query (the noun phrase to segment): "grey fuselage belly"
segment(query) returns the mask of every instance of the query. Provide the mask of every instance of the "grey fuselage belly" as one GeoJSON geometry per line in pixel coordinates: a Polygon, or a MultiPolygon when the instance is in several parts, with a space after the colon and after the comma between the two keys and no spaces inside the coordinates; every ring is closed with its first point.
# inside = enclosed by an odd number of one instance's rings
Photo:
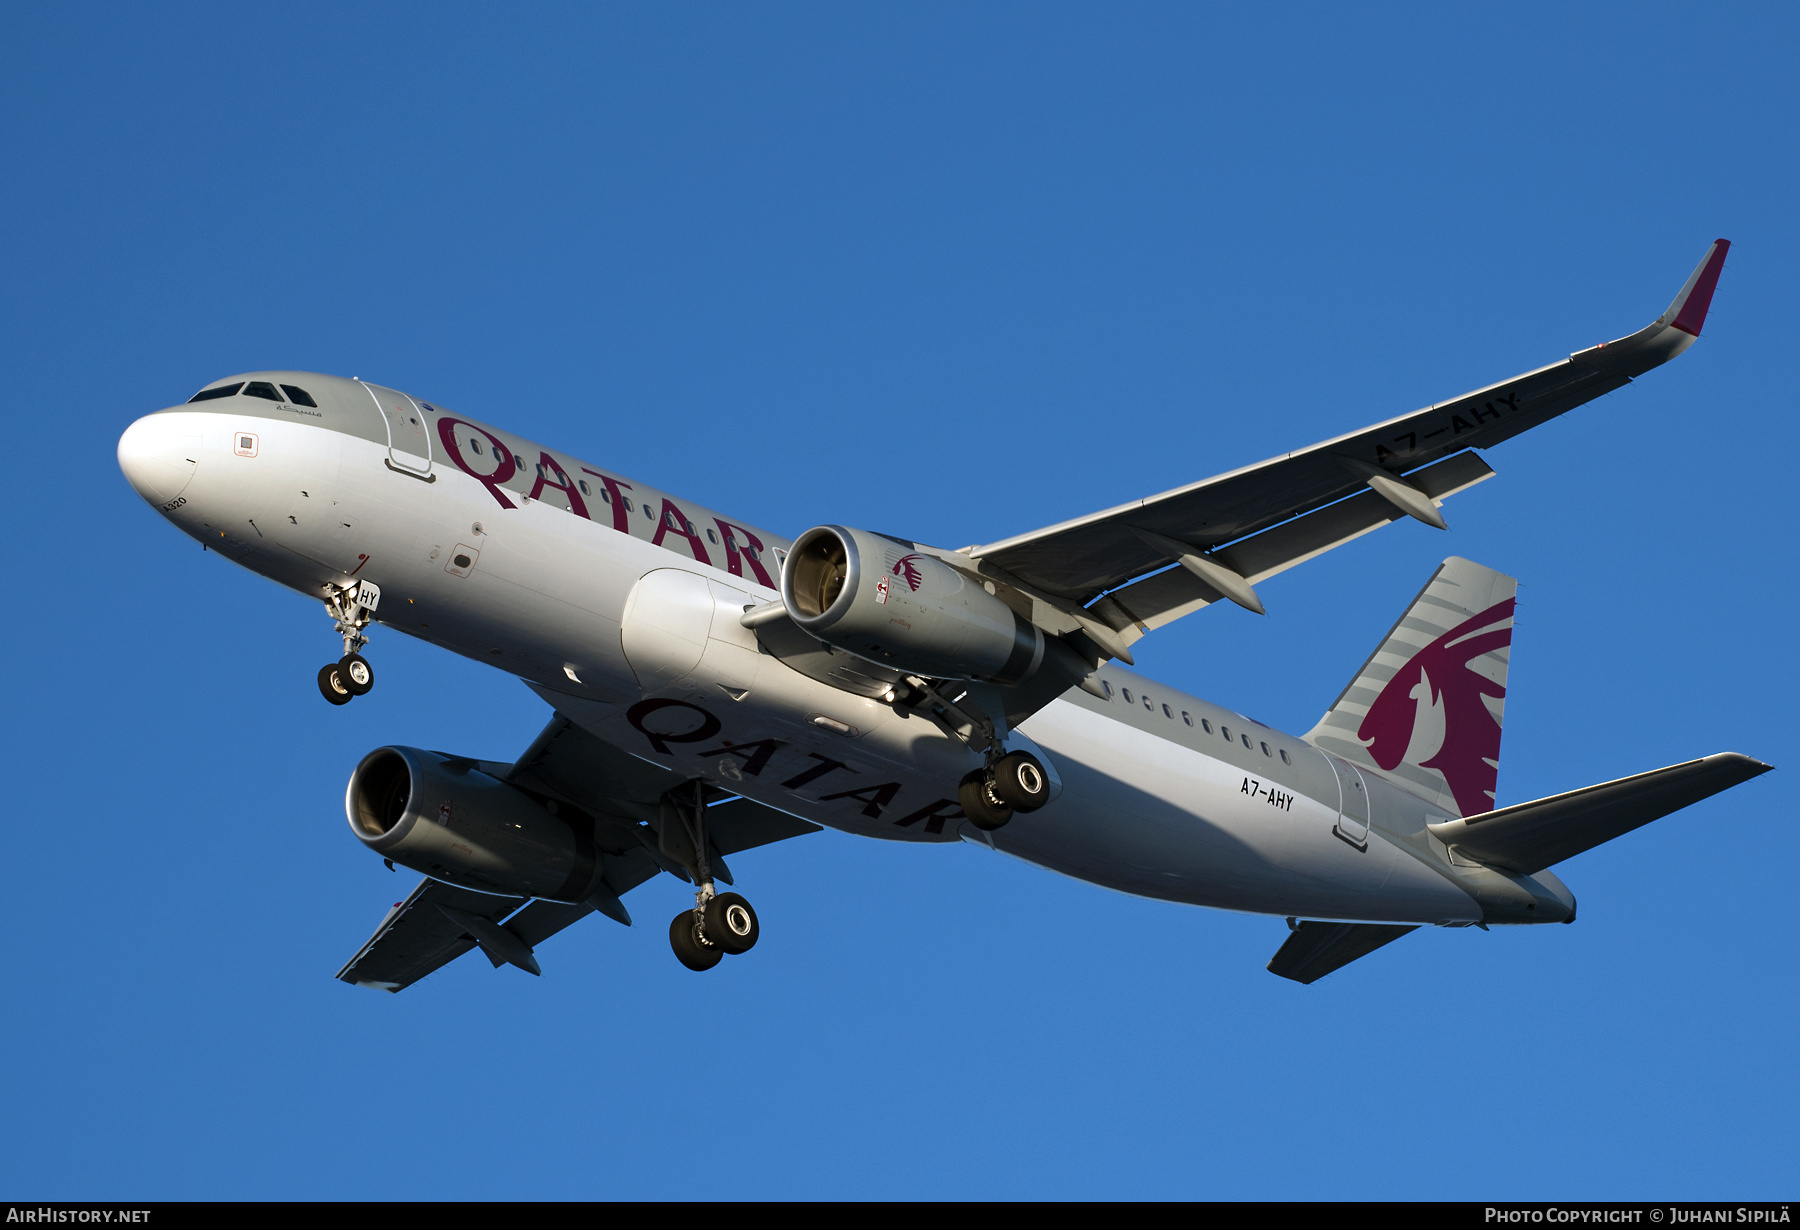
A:
{"type": "Polygon", "coordinates": [[[960,818],[956,784],[981,758],[928,722],[797,672],[765,651],[738,619],[746,608],[775,601],[785,538],[452,412],[394,393],[397,417],[362,383],[309,373],[259,373],[241,378],[303,385],[319,404],[311,408],[239,396],[171,408],[138,421],[120,443],[135,485],[180,529],[244,566],[315,599],[351,577],[380,585],[380,623],[519,676],[574,722],[635,755],[841,831],[897,841],[974,841],[1056,871],[1132,894],[1242,911],[1348,920],[1448,924],[1563,921],[1573,902],[1553,875],[1515,876],[1454,858],[1425,826],[1455,818],[1441,807],[1290,736],[1111,664],[1100,670],[1108,700],[1073,689],[1022,723],[1009,742],[1039,749],[1060,785],[1051,803],[987,834],[960,818]]]}

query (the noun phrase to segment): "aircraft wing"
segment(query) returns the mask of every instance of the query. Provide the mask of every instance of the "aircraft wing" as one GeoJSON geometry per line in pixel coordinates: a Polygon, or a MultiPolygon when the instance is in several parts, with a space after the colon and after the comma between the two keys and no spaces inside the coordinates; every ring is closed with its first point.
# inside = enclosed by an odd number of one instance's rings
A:
{"type": "MultiPolygon", "coordinates": [[[[666,769],[618,750],[559,712],[515,764],[478,762],[479,768],[544,802],[554,802],[571,823],[592,824],[605,890],[584,903],[569,903],[485,894],[426,878],[385,916],[374,934],[336,976],[349,983],[397,992],[473,949],[480,948],[495,967],[508,963],[537,975],[536,945],[598,909],[622,924],[632,925],[621,898],[665,869],[685,880],[687,874],[659,848],[663,796],[682,782],[666,769]]],[[[819,826],[745,798],[727,798],[708,807],[707,825],[714,875],[728,884],[732,882],[723,855],[821,830],[819,826]]]]}
{"type": "Polygon", "coordinates": [[[525,903],[525,898],[477,893],[425,878],[404,901],[395,903],[371,938],[336,976],[343,981],[395,992],[477,946],[475,938],[466,933],[465,925],[437,908],[441,906],[497,925],[525,903]]]}
{"type": "Polygon", "coordinates": [[[1405,515],[1444,527],[1435,505],[1493,473],[1471,450],[1488,448],[1627,383],[1684,351],[1699,335],[1730,244],[1717,239],[1665,313],[1639,332],[1441,403],[1270,460],[1016,537],[964,550],[986,574],[1065,603],[1088,607],[1079,623],[1105,649],[1105,629],[1096,637],[1086,626],[1097,616],[1125,646],[1147,632],[1225,596],[1260,611],[1253,584],[1405,515]],[[1185,554],[1184,568],[1161,571],[1185,554]]]}

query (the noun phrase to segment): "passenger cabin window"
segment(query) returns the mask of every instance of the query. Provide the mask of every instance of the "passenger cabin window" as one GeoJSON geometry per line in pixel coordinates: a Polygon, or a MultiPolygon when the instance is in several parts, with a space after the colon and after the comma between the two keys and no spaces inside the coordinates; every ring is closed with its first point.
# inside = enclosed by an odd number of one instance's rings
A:
{"type": "Polygon", "coordinates": [[[1292,762],[1286,749],[1281,749],[1279,753],[1282,763],[1291,765],[1292,762]]]}
{"type": "Polygon", "coordinates": [[[244,395],[256,397],[277,402],[283,400],[272,383],[259,381],[252,381],[244,388],[244,395]]]}
{"type": "Polygon", "coordinates": [[[1231,741],[1232,737],[1228,728],[1222,724],[1220,728],[1220,732],[1226,741],[1231,741]]]}
{"type": "Polygon", "coordinates": [[[1154,705],[1152,701],[1147,695],[1142,698],[1143,707],[1149,711],[1154,711],[1154,705]]]}
{"type": "Polygon", "coordinates": [[[1166,718],[1173,719],[1174,714],[1170,706],[1166,702],[1161,706],[1166,718]]]}
{"type": "Polygon", "coordinates": [[[1260,744],[1263,755],[1267,756],[1272,755],[1271,748],[1265,741],[1260,744]]]}
{"type": "Polygon", "coordinates": [[[317,403],[306,390],[297,386],[284,384],[280,386],[287,395],[289,401],[296,405],[317,408],[317,403]]]}
{"type": "Polygon", "coordinates": [[[1124,689],[1122,693],[1124,701],[1128,704],[1134,703],[1134,699],[1130,689],[1124,689]]]}
{"type": "Polygon", "coordinates": [[[632,500],[628,497],[622,497],[623,506],[628,513],[635,510],[632,500]]]}
{"type": "Polygon", "coordinates": [[[1183,711],[1181,716],[1183,721],[1187,726],[1191,727],[1195,724],[1189,712],[1183,711]]]}
{"type": "Polygon", "coordinates": [[[213,388],[201,390],[189,399],[189,404],[236,395],[244,386],[242,382],[238,382],[213,388]]]}
{"type": "Polygon", "coordinates": [[[655,511],[652,509],[647,502],[643,507],[643,512],[647,519],[655,519],[655,511]]]}
{"type": "Polygon", "coordinates": [[[476,455],[483,455],[483,449],[478,439],[471,437],[469,442],[472,450],[476,455]]]}
{"type": "Polygon", "coordinates": [[[578,488],[584,496],[591,496],[592,492],[585,480],[578,480],[578,488]]]}
{"type": "Polygon", "coordinates": [[[1240,735],[1243,746],[1247,749],[1252,748],[1252,742],[1247,733],[1240,735]]]}
{"type": "Polygon", "coordinates": [[[708,541],[716,545],[719,541],[715,530],[708,528],[706,534],[708,541]]]}
{"type": "Polygon", "coordinates": [[[1107,700],[1111,700],[1113,693],[1113,688],[1109,681],[1102,680],[1101,684],[1107,700]]]}
{"type": "Polygon", "coordinates": [[[1212,734],[1213,730],[1212,726],[1209,720],[1203,718],[1201,721],[1201,726],[1205,733],[1212,734]]]}

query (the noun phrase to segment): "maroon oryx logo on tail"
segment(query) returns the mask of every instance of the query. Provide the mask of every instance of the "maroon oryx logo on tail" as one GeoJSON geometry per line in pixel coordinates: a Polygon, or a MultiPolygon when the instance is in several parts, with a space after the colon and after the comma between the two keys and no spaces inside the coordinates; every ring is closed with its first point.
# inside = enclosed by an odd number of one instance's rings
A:
{"type": "Polygon", "coordinates": [[[1450,630],[1415,654],[1387,683],[1362,722],[1357,734],[1378,766],[1390,771],[1406,760],[1442,772],[1463,816],[1493,811],[1501,728],[1483,698],[1504,699],[1505,687],[1469,668],[1474,659],[1511,643],[1512,627],[1491,627],[1512,617],[1516,600],[1508,598],[1450,630]]]}

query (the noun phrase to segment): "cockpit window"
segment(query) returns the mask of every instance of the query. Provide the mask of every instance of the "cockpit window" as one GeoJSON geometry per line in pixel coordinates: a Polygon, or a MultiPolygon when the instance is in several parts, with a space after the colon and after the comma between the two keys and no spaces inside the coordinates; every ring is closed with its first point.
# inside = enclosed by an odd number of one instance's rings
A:
{"type": "Polygon", "coordinates": [[[242,382],[238,382],[213,388],[204,389],[197,393],[189,399],[189,403],[198,402],[226,397],[234,395],[244,387],[242,382]]]}
{"type": "Polygon", "coordinates": [[[280,386],[287,395],[290,402],[297,405],[317,408],[317,403],[307,391],[297,386],[284,384],[280,386]]]}
{"type": "Polygon", "coordinates": [[[272,383],[257,381],[248,383],[244,390],[244,395],[258,397],[278,402],[282,399],[272,383]]]}

